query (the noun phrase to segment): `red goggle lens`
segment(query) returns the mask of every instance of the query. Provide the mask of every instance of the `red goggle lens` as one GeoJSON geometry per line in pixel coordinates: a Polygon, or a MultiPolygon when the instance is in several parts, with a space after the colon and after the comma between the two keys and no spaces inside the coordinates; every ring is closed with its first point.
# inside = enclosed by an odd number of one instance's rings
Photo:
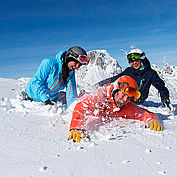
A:
{"type": "Polygon", "coordinates": [[[86,56],[80,56],[78,59],[78,61],[84,65],[88,64],[90,60],[90,58],[86,56]]]}
{"type": "Polygon", "coordinates": [[[134,101],[137,101],[139,99],[141,94],[140,93],[138,90],[131,87],[128,87],[125,89],[125,93],[130,97],[134,97],[134,101]]]}

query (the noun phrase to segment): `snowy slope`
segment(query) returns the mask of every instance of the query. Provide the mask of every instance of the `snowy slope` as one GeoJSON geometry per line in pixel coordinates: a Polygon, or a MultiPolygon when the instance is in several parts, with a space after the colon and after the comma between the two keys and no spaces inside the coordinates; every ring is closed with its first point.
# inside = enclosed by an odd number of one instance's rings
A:
{"type": "MultiPolygon", "coordinates": [[[[0,168],[0,177],[38,177],[42,176],[49,177],[119,177],[144,177],[155,176],[175,177],[177,173],[177,111],[173,115],[169,114],[167,108],[162,107],[160,100],[156,93],[156,90],[151,89],[151,95],[142,107],[157,114],[164,127],[164,132],[153,132],[147,129],[144,129],[144,125],[140,121],[120,119],[116,120],[105,126],[97,127],[99,131],[90,131],[91,142],[73,143],[67,140],[69,133],[69,125],[74,104],[71,107],[67,112],[62,113],[62,108],[59,102],[54,106],[47,106],[37,102],[23,101],[24,91],[29,78],[22,78],[17,80],[0,78],[0,168]]],[[[176,90],[177,86],[176,79],[168,74],[162,77],[171,84],[172,90],[174,90],[174,98],[172,98],[172,103],[177,110],[176,90]]]]}

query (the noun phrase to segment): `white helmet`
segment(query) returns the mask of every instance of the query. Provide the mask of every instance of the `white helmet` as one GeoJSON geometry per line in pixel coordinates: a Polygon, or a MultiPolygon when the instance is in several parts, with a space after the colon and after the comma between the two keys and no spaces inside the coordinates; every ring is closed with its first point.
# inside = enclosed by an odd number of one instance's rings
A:
{"type": "Polygon", "coordinates": [[[127,54],[136,53],[142,54],[144,52],[140,49],[133,49],[127,54]]]}
{"type": "Polygon", "coordinates": [[[127,56],[128,60],[135,59],[139,59],[144,60],[146,57],[144,52],[140,49],[132,49],[128,54],[127,56]]]}

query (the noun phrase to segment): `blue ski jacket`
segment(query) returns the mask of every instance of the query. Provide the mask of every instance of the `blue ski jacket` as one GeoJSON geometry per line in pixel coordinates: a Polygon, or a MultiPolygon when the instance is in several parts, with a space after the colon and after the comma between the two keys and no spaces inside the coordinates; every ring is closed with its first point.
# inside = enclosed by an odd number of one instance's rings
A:
{"type": "Polygon", "coordinates": [[[108,83],[111,83],[118,79],[120,77],[124,75],[127,75],[135,79],[139,87],[139,90],[141,94],[140,98],[134,103],[138,104],[142,104],[147,98],[149,93],[149,91],[151,84],[160,92],[161,99],[162,103],[166,100],[169,100],[169,92],[165,85],[164,81],[159,77],[156,71],[151,68],[150,63],[148,59],[146,59],[146,61],[144,64],[144,66],[137,70],[132,67],[130,67],[126,68],[123,72],[111,78],[109,78],[98,83],[99,86],[102,86],[108,83]]]}
{"type": "Polygon", "coordinates": [[[66,86],[66,93],[67,103],[68,107],[78,96],[77,95],[76,83],[75,78],[75,71],[69,70],[69,75],[67,81],[67,85],[64,85],[63,77],[62,72],[63,60],[66,53],[66,51],[62,51],[57,54],[55,58],[44,59],[41,63],[35,75],[29,82],[27,85],[26,90],[27,95],[32,99],[40,102],[42,101],[44,102],[49,99],[52,100],[56,99],[58,96],[59,91],[63,90],[66,86]]]}

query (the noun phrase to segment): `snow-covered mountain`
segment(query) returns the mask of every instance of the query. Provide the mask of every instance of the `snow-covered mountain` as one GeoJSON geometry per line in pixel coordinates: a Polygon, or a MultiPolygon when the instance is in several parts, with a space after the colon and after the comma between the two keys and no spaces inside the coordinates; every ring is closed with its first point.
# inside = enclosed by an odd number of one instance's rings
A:
{"type": "MultiPolygon", "coordinates": [[[[152,70],[153,68],[157,72],[160,77],[165,83],[165,84],[168,89],[170,94],[170,98],[177,99],[177,86],[176,88],[177,84],[177,67],[169,65],[168,63],[165,63],[163,69],[161,69],[157,66],[153,64],[152,65],[152,70]]],[[[153,95],[155,91],[155,88],[152,86],[150,90],[150,95],[153,95]]],[[[156,92],[157,94],[157,89],[156,92]]]]}
{"type": "Polygon", "coordinates": [[[95,50],[87,52],[89,57],[90,57],[90,61],[89,65],[81,67],[80,69],[76,71],[76,79],[78,86],[78,87],[82,89],[83,87],[87,86],[87,90],[90,86],[91,87],[98,82],[104,79],[111,77],[120,73],[121,71],[122,73],[122,69],[119,65],[117,61],[108,54],[106,50],[95,50]]]}
{"type": "MultiPolygon", "coordinates": [[[[164,132],[154,132],[144,128],[144,126],[140,121],[123,119],[121,118],[103,126],[98,131],[90,132],[91,141],[78,143],[74,143],[67,140],[69,133],[69,126],[75,102],[65,113],[62,109],[61,103],[57,102],[54,106],[47,105],[37,102],[23,101],[26,86],[30,78],[21,78],[17,80],[0,78],[0,177],[91,177],[147,177],[152,176],[156,177],[160,176],[171,177],[175,177],[177,172],[176,164],[177,160],[177,101],[176,97],[177,89],[176,67],[168,66],[162,71],[156,65],[151,66],[156,70],[166,83],[172,95],[171,101],[176,110],[174,114],[169,114],[168,109],[163,107],[157,94],[157,90],[152,88],[151,93],[145,105],[141,106],[157,114],[162,123],[164,128],[164,132]]],[[[83,87],[90,87],[100,80],[104,79],[122,71],[118,64],[108,55],[106,51],[90,51],[92,58],[91,63],[81,76],[78,71],[78,85],[85,84],[83,87]],[[101,56],[106,57],[105,62],[101,56]]]]}

